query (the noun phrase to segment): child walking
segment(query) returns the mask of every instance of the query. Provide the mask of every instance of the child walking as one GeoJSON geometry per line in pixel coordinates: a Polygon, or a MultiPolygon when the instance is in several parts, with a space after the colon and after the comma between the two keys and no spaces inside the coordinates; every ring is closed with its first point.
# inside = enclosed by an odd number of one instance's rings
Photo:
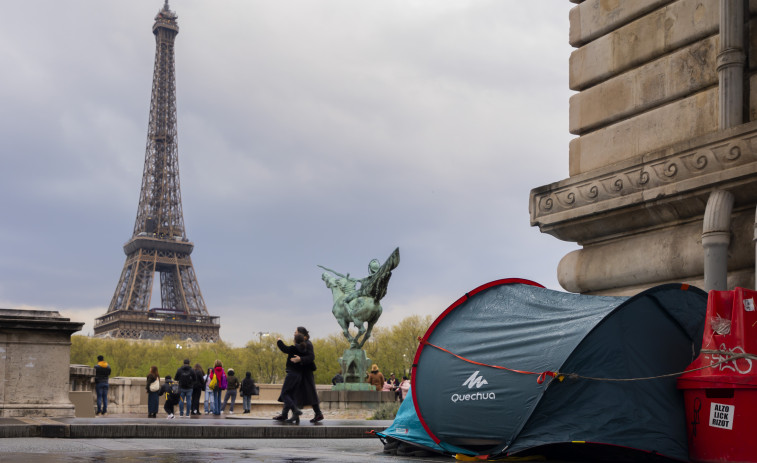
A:
{"type": "Polygon", "coordinates": [[[174,407],[179,403],[180,397],[178,383],[173,381],[170,375],[166,375],[164,384],[161,386],[160,393],[165,395],[166,401],[165,399],[164,409],[167,414],[167,419],[174,419],[174,407]]]}

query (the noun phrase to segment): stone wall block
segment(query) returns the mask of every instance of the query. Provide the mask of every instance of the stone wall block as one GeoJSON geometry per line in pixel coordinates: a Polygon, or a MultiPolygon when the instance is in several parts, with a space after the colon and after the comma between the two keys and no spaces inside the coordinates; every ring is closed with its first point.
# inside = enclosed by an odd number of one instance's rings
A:
{"type": "Polygon", "coordinates": [[[662,7],[670,3],[674,0],[586,0],[570,10],[570,22],[569,41],[572,46],[579,47],[628,23],[654,10],[662,7]]]}
{"type": "MultiPolygon", "coordinates": [[[[564,256],[558,267],[558,278],[562,287],[572,292],[600,291],[606,289],[632,286],[657,285],[660,281],[671,280],[687,282],[700,279],[703,273],[704,252],[701,244],[702,220],[667,228],[654,230],[618,240],[585,247],[564,256]]],[[[754,251],[751,243],[754,221],[754,211],[750,209],[733,215],[731,223],[731,231],[734,237],[729,248],[729,270],[751,268],[754,264],[754,251]]]]}
{"type": "Polygon", "coordinates": [[[644,16],[579,48],[571,54],[569,68],[569,85],[572,90],[582,90],[639,65],[709,36],[717,33],[719,26],[718,0],[679,0],[644,16]]]}
{"type": "Polygon", "coordinates": [[[714,36],[690,45],[671,54],[624,73],[574,95],[570,99],[570,132],[580,135],[641,113],[709,87],[717,85],[716,60],[718,45],[718,37],[714,36]]]}
{"type": "MultiPolygon", "coordinates": [[[[746,288],[754,288],[754,272],[752,268],[743,270],[729,271],[727,280],[729,288],[741,287],[746,288]]],[[[593,291],[587,291],[585,294],[600,296],[633,296],[653,286],[652,284],[644,284],[646,285],[629,286],[593,291]]],[[[677,279],[655,282],[654,285],[670,283],[683,283],[691,285],[701,289],[705,288],[703,275],[696,277],[689,277],[684,281],[677,279]]]]}
{"type": "Polygon", "coordinates": [[[718,89],[715,87],[671,103],[572,140],[569,147],[569,163],[570,177],[597,169],[677,143],[718,130],[718,89]]]}

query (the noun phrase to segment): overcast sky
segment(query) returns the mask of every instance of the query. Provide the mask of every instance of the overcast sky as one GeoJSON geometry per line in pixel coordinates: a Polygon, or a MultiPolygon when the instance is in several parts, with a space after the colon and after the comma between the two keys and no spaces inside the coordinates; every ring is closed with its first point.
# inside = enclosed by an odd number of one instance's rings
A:
{"type": "MultiPolygon", "coordinates": [[[[378,326],[390,326],[413,314],[436,316],[468,290],[499,278],[522,277],[559,290],[555,271],[560,258],[575,248],[529,226],[528,202],[530,189],[568,178],[568,18],[569,0],[244,0],[228,1],[172,0],[180,28],[175,47],[180,170],[184,217],[188,238],[196,245],[191,257],[209,313],[221,317],[221,338],[239,347],[262,332],[291,333],[296,325],[306,325],[316,339],[340,331],[331,313],[332,300],[316,263],[362,278],[372,257],[382,261],[399,246],[402,262],[393,273],[378,326]]],[[[85,325],[82,334],[91,334],[94,318],[106,312],[125,262],[122,245],[132,237],[144,160],[155,49],[152,24],[164,1],[39,0],[3,2],[0,26],[0,307],[56,310],[85,325]]]]}

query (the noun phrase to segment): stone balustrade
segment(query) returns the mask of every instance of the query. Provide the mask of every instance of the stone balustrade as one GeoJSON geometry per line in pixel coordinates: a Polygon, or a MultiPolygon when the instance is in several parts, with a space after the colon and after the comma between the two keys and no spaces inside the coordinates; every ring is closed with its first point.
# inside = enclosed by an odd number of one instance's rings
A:
{"type": "MultiPolygon", "coordinates": [[[[113,377],[109,380],[108,403],[108,413],[113,414],[147,414],[146,377],[113,377]]],[[[323,410],[373,410],[383,403],[394,401],[394,393],[381,391],[331,391],[331,385],[316,385],[323,410]]],[[[96,398],[94,390],[94,368],[82,365],[70,365],[70,398],[75,407],[77,417],[93,417],[96,405],[96,398]]],[[[274,413],[280,411],[282,404],[277,400],[281,389],[281,384],[259,384],[260,395],[252,396],[251,405],[252,410],[274,413]]],[[[242,396],[237,394],[235,409],[239,414],[242,409],[242,396]]],[[[204,407],[205,394],[203,393],[200,404],[200,409],[204,407]]],[[[166,398],[160,397],[161,410],[166,398]]]]}

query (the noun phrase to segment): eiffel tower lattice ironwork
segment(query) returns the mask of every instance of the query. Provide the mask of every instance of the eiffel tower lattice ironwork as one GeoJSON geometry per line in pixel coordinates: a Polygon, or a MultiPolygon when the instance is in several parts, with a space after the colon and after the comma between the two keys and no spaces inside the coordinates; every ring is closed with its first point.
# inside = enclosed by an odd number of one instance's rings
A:
{"type": "Polygon", "coordinates": [[[96,319],[94,330],[95,336],[140,339],[160,339],[169,335],[196,341],[213,342],[219,340],[219,317],[210,316],[200,290],[190,256],[195,245],[186,238],[181,201],[178,158],[174,52],[174,40],[179,31],[176,14],[169,9],[168,0],[155,18],[153,30],[156,40],[155,60],[145,161],[138,210],[132,237],[123,247],[127,257],[116,290],[106,314],[96,319]],[[159,308],[150,308],[154,276],[159,273],[161,304],[159,308]]]}

